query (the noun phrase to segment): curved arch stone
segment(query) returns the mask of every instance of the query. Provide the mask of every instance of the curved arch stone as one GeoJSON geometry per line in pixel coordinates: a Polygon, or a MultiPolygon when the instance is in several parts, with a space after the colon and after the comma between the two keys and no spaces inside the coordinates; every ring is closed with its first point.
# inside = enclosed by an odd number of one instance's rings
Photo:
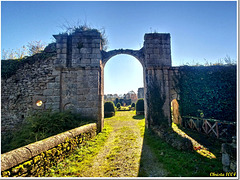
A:
{"type": "Polygon", "coordinates": [[[124,49],[112,50],[107,52],[105,51],[101,51],[102,55],[102,63],[104,67],[105,65],[109,59],[113,57],[114,56],[121,54],[131,55],[132,56],[139,60],[139,62],[143,65],[141,66],[145,67],[144,64],[144,57],[143,48],[139,50],[124,49]]]}

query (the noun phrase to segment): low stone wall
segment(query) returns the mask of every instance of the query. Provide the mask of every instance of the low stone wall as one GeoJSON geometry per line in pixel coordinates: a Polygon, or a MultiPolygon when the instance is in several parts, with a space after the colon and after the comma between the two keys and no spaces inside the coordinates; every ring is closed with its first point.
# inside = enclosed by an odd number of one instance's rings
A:
{"type": "Polygon", "coordinates": [[[191,150],[193,149],[193,145],[191,141],[189,139],[185,138],[182,137],[173,131],[172,130],[168,130],[165,128],[151,126],[151,130],[162,139],[168,143],[168,144],[177,149],[180,150],[186,151],[187,150],[191,150]]]}
{"type": "Polygon", "coordinates": [[[92,123],[87,125],[76,128],[65,132],[34,143],[25,146],[8,152],[1,155],[1,173],[2,177],[20,177],[18,176],[25,177],[39,177],[43,176],[48,172],[50,167],[57,164],[61,161],[75,149],[81,144],[81,145],[92,138],[96,135],[96,123],[92,123]]]}

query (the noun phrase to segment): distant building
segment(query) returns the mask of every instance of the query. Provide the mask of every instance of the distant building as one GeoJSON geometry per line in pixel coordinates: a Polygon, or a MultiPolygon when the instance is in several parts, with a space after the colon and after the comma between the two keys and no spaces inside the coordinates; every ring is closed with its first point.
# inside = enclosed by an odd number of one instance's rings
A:
{"type": "Polygon", "coordinates": [[[144,98],[144,88],[138,88],[138,100],[140,98],[144,98]]]}
{"type": "Polygon", "coordinates": [[[104,95],[104,100],[107,101],[113,101],[117,98],[119,98],[117,94],[106,94],[108,95],[104,95]]]}
{"type": "Polygon", "coordinates": [[[120,95],[116,94],[105,94],[104,97],[105,103],[106,101],[110,101],[114,102],[115,106],[118,102],[123,106],[127,106],[133,104],[131,103],[136,103],[136,102],[138,98],[137,99],[137,94],[133,91],[129,91],[128,93],[123,95],[121,93],[120,95]]]}
{"type": "Polygon", "coordinates": [[[136,93],[133,91],[132,91],[128,92],[127,96],[128,94],[128,99],[131,99],[132,101],[132,103],[136,103],[137,99],[138,99],[136,93]]]}

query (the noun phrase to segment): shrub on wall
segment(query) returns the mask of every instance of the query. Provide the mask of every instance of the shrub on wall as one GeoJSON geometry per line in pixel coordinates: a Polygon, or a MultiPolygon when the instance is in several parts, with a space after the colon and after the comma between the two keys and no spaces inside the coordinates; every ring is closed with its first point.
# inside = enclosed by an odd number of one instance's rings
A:
{"type": "Polygon", "coordinates": [[[113,102],[111,101],[107,101],[109,102],[105,102],[104,107],[104,116],[106,117],[110,117],[115,115],[115,107],[113,102]]]}
{"type": "Polygon", "coordinates": [[[180,91],[180,99],[179,103],[181,115],[185,116],[187,115],[200,117],[211,118],[220,119],[218,120],[236,121],[236,69],[237,71],[236,65],[230,65],[226,66],[204,66],[196,67],[184,66],[179,68],[180,76],[179,81],[177,86],[180,91]]]}
{"type": "Polygon", "coordinates": [[[142,97],[140,100],[139,98],[137,102],[136,103],[136,113],[139,114],[144,114],[144,100],[142,97]]]}
{"type": "Polygon", "coordinates": [[[53,56],[55,54],[53,53],[42,52],[29,57],[25,57],[21,59],[7,60],[1,60],[1,77],[4,79],[6,79],[10,77],[15,74],[18,69],[20,69],[26,64],[32,65],[33,64],[37,61],[42,61],[49,57],[53,56]]]}

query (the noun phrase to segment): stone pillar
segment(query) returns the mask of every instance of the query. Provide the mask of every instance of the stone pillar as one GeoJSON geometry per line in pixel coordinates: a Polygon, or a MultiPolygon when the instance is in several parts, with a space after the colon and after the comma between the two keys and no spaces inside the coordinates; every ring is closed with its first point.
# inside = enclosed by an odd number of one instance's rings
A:
{"type": "Polygon", "coordinates": [[[102,73],[103,69],[101,63],[101,36],[99,32],[94,30],[89,31],[77,31],[70,35],[55,35],[57,42],[57,59],[55,62],[55,69],[58,71],[60,79],[60,110],[66,110],[70,109],[73,111],[80,113],[83,118],[91,119],[96,121],[98,125],[98,131],[101,131],[103,126],[103,108],[102,101],[103,97],[102,82],[102,73]]]}
{"type": "Polygon", "coordinates": [[[64,35],[53,35],[56,40],[57,58],[54,62],[54,66],[57,68],[61,68],[66,67],[67,57],[67,47],[68,35],[66,34],[62,34],[64,35]]]}
{"type": "Polygon", "coordinates": [[[171,66],[171,59],[170,38],[170,34],[150,33],[152,34],[145,34],[144,40],[144,44],[145,66],[146,66],[145,71],[145,109],[146,123],[148,127],[155,126],[167,126],[171,125],[170,99],[169,76],[169,70],[171,66]]]}

